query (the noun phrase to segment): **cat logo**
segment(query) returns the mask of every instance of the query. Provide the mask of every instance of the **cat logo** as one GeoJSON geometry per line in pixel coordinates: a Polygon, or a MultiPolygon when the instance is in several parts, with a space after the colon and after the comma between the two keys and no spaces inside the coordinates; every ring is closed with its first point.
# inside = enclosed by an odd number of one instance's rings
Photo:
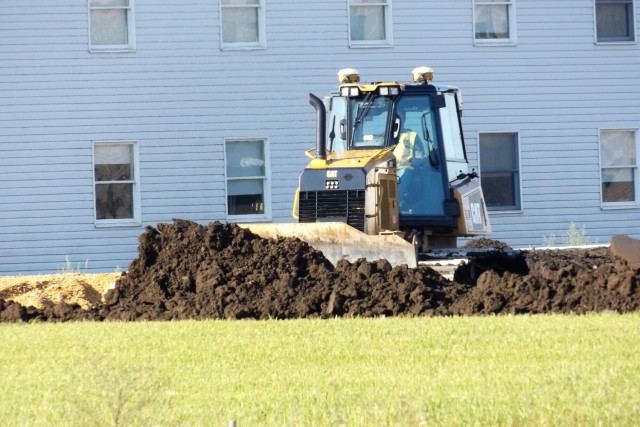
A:
{"type": "Polygon", "coordinates": [[[327,170],[327,178],[337,178],[337,170],[327,170]]]}

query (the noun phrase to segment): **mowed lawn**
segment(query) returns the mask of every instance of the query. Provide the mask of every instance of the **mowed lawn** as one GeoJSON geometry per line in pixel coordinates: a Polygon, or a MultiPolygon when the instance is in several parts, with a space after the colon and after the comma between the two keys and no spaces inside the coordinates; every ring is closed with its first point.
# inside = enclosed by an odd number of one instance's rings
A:
{"type": "Polygon", "coordinates": [[[499,425],[532,426],[582,425],[633,426],[640,422],[640,313],[626,314],[429,318],[403,318],[266,321],[206,321],[118,323],[0,324],[0,424],[4,426],[87,426],[232,426],[404,426],[499,425]]]}

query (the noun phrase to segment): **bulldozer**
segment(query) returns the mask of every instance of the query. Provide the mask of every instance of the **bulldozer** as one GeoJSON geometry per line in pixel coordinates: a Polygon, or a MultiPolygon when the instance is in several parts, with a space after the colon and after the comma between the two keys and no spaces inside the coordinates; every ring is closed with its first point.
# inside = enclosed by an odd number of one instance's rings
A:
{"type": "Polygon", "coordinates": [[[293,204],[294,223],[243,225],[263,237],[287,236],[300,238],[321,251],[335,265],[340,259],[355,260],[362,257],[369,260],[386,259],[393,265],[405,264],[414,268],[421,257],[433,252],[457,248],[457,238],[487,235],[491,230],[478,174],[469,169],[461,124],[462,99],[458,87],[434,84],[434,70],[423,66],[411,70],[412,82],[382,82],[360,83],[360,72],[352,68],[343,69],[338,72],[339,90],[321,99],[309,93],[309,101],[316,113],[316,145],[305,153],[311,160],[300,176],[293,204]]]}

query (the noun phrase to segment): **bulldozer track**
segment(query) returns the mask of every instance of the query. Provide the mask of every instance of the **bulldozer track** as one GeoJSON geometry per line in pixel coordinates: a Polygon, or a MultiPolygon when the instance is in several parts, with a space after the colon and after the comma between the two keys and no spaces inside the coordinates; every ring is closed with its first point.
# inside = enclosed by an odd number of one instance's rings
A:
{"type": "Polygon", "coordinates": [[[468,262],[468,258],[456,258],[454,259],[443,259],[435,260],[419,261],[419,265],[425,265],[430,267],[436,271],[444,277],[449,280],[453,280],[454,275],[455,271],[459,266],[464,264],[468,262]]]}

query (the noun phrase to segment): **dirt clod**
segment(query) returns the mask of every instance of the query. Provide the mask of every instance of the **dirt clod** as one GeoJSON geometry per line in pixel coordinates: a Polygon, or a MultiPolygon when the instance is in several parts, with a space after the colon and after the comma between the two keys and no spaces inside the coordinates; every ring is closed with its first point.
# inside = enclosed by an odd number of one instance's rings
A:
{"type": "Polygon", "coordinates": [[[485,258],[472,261],[459,268],[451,282],[424,264],[412,269],[405,266],[392,267],[387,261],[341,261],[334,267],[321,253],[302,241],[292,238],[264,239],[237,225],[215,222],[205,226],[183,220],[175,220],[170,224],[159,224],[157,228],[147,227],[139,237],[138,256],[99,303],[84,307],[70,300],[57,301],[52,297],[41,307],[26,306],[0,297],[0,321],[140,320],[217,319],[281,319],[319,317],[430,316],[535,313],[584,313],[598,311],[628,312],[640,309],[639,272],[625,260],[611,254],[608,248],[557,250],[533,250],[519,253],[495,251],[485,258]]]}

